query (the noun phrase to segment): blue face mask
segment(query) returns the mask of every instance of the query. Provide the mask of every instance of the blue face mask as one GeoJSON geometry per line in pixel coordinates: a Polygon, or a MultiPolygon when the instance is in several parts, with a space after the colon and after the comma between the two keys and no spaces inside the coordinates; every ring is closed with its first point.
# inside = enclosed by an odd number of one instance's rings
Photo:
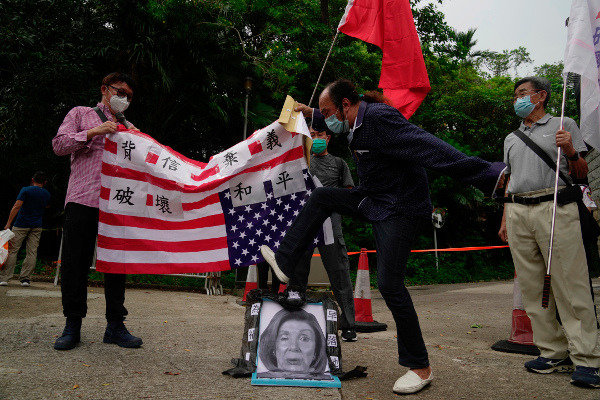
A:
{"type": "Polygon", "coordinates": [[[525,96],[517,99],[514,104],[514,108],[516,115],[522,118],[526,118],[532,112],[535,107],[535,104],[531,103],[530,96],[525,96]]]}
{"type": "Polygon", "coordinates": [[[330,130],[335,133],[341,133],[348,132],[349,130],[349,124],[348,120],[340,121],[339,121],[335,115],[336,114],[332,114],[324,120],[330,130]]]}
{"type": "Polygon", "coordinates": [[[325,139],[313,139],[312,150],[313,153],[319,155],[317,154],[321,154],[326,150],[327,146],[327,140],[325,139]]]}

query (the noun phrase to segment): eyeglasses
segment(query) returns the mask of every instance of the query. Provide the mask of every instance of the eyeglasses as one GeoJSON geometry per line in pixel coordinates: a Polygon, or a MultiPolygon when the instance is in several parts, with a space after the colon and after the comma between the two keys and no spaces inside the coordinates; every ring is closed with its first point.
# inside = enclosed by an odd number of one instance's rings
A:
{"type": "Polygon", "coordinates": [[[133,94],[130,94],[124,90],[113,86],[111,85],[107,85],[107,86],[116,90],[116,95],[119,97],[127,97],[128,101],[131,101],[133,94]]]}
{"type": "Polygon", "coordinates": [[[545,90],[537,89],[533,89],[529,90],[525,90],[521,91],[517,94],[513,96],[513,102],[515,102],[518,100],[516,99],[522,98],[526,96],[532,95],[545,90]]]}

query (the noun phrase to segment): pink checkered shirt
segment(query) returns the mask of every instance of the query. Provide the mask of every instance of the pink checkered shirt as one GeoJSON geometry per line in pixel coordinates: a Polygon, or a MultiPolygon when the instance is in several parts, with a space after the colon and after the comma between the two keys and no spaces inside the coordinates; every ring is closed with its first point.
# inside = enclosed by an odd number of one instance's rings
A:
{"type": "MultiPolygon", "coordinates": [[[[79,106],[71,109],[65,118],[52,142],[54,153],[59,156],[71,155],[71,170],[65,203],[73,202],[92,207],[98,208],[100,194],[102,158],[105,136],[101,135],[95,136],[88,142],[87,137],[87,131],[102,124],[102,120],[92,108],[79,106]]],[[[104,113],[108,120],[114,121],[107,105],[98,102],[97,106],[104,113]]]]}

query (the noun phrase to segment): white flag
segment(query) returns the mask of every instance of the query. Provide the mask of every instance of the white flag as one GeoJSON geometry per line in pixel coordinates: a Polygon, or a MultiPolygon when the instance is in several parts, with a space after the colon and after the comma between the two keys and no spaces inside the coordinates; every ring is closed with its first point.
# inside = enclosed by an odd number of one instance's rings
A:
{"type": "Polygon", "coordinates": [[[600,51],[600,0],[573,0],[569,20],[567,45],[565,51],[563,76],[570,72],[581,75],[580,114],[580,128],[584,141],[600,151],[600,88],[599,81],[600,51]]]}

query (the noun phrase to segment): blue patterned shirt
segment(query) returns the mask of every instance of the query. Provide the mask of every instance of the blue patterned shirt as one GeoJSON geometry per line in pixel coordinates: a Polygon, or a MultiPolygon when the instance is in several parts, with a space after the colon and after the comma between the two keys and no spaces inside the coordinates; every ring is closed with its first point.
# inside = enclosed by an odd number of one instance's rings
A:
{"type": "MultiPolygon", "coordinates": [[[[488,195],[493,194],[501,174],[506,166],[501,162],[491,163],[477,157],[469,157],[442,140],[407,121],[398,110],[386,104],[361,102],[353,129],[348,136],[349,146],[356,164],[360,183],[353,190],[365,196],[358,208],[368,220],[383,220],[396,216],[403,215],[430,218],[432,210],[426,169],[436,170],[461,181],[476,186],[488,195]]],[[[313,119],[323,118],[319,111],[315,109],[313,119]]]]}

